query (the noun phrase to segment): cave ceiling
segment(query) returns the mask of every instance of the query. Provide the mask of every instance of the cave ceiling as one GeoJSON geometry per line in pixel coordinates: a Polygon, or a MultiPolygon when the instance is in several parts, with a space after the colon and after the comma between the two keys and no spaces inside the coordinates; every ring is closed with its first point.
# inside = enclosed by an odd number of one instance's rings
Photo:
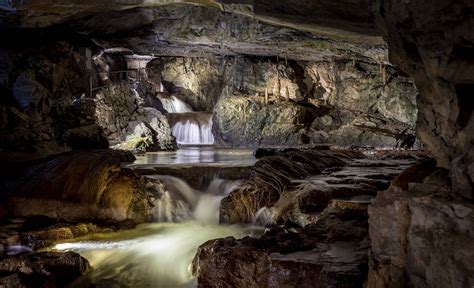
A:
{"type": "Polygon", "coordinates": [[[57,30],[71,31],[89,37],[100,48],[105,49],[121,47],[129,49],[138,54],[199,57],[213,55],[223,56],[246,55],[269,57],[279,56],[291,59],[313,61],[335,58],[355,59],[373,62],[388,62],[388,56],[386,44],[375,27],[370,1],[366,0],[314,1],[310,0],[262,1],[236,0],[111,0],[107,1],[77,0],[6,0],[0,2],[0,19],[2,26],[20,30],[57,30]]]}

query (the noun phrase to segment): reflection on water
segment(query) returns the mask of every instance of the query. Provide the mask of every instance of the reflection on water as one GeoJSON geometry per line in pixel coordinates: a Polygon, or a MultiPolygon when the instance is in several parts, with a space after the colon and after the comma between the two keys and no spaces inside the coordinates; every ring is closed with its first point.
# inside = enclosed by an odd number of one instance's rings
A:
{"type": "Polygon", "coordinates": [[[133,230],[122,231],[114,233],[98,234],[69,243],[62,243],[55,246],[56,250],[65,250],[78,252],[90,262],[92,268],[90,272],[70,286],[73,287],[195,287],[196,283],[191,273],[191,264],[198,247],[208,240],[231,236],[238,238],[246,236],[257,236],[262,233],[261,229],[234,225],[230,226],[204,224],[197,222],[188,222],[184,223],[174,223],[144,224],[133,230]]]}
{"type": "Polygon", "coordinates": [[[255,164],[256,160],[251,149],[224,149],[212,147],[183,147],[183,148],[173,152],[158,152],[146,153],[145,155],[137,156],[137,159],[132,166],[141,165],[152,165],[157,166],[161,165],[194,164],[215,164],[225,166],[250,166],[255,164]]]}

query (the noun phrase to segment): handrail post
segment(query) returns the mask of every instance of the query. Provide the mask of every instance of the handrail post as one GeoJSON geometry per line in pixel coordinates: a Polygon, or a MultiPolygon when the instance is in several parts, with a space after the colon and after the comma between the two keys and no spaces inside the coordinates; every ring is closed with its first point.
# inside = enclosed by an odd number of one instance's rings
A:
{"type": "Polygon", "coordinates": [[[92,72],[90,72],[89,81],[89,86],[90,98],[92,98],[93,90],[93,85],[92,76],[92,72]]]}

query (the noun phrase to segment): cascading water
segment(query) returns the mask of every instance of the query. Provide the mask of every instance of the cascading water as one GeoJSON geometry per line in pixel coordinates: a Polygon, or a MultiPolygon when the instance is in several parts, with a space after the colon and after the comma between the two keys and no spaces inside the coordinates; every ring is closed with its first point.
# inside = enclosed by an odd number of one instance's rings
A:
{"type": "Polygon", "coordinates": [[[177,143],[181,145],[214,145],[214,137],[212,131],[213,122],[212,119],[212,114],[210,114],[199,112],[193,112],[191,113],[184,113],[170,114],[170,123],[172,126],[172,134],[177,138],[177,143]]]}
{"type": "Polygon", "coordinates": [[[172,133],[176,138],[179,145],[214,145],[214,137],[212,133],[212,128],[213,124],[212,119],[212,114],[201,112],[193,112],[192,108],[185,102],[173,95],[171,96],[165,96],[159,92],[158,97],[162,104],[164,109],[169,113],[170,122],[172,133]]]}
{"type": "Polygon", "coordinates": [[[158,97],[162,104],[164,109],[169,113],[184,113],[191,112],[193,111],[190,105],[173,95],[171,96],[164,96],[158,93],[158,97]]]}
{"type": "Polygon", "coordinates": [[[161,222],[172,221],[195,220],[203,223],[219,225],[219,207],[221,200],[225,197],[232,191],[238,187],[241,181],[230,181],[219,179],[213,179],[205,191],[199,191],[189,186],[186,182],[179,178],[170,176],[163,176],[151,176],[149,177],[159,180],[163,183],[168,194],[158,200],[157,207],[154,212],[155,220],[161,222]]]}
{"type": "MultiPolygon", "coordinates": [[[[199,246],[208,240],[232,236],[236,238],[241,238],[247,236],[259,236],[262,232],[261,228],[252,227],[217,225],[219,218],[219,204],[221,200],[239,185],[239,181],[227,181],[220,179],[214,179],[205,190],[201,191],[192,188],[185,182],[179,178],[168,176],[152,176],[161,181],[167,191],[158,201],[157,210],[166,206],[170,214],[178,214],[177,209],[182,213],[183,219],[191,221],[180,223],[162,223],[141,225],[135,229],[106,234],[98,234],[69,243],[62,243],[55,246],[56,250],[68,250],[78,252],[89,261],[92,268],[90,272],[72,284],[70,287],[196,287],[197,284],[191,273],[191,264],[199,246]]],[[[157,215],[165,215],[164,211],[155,211],[157,215]]]]}

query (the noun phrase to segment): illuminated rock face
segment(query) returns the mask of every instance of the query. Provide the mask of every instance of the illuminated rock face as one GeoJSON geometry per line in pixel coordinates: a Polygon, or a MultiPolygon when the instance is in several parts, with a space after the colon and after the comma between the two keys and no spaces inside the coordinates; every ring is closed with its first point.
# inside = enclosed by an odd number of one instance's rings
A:
{"type": "Polygon", "coordinates": [[[82,221],[105,221],[118,222],[129,220],[139,223],[147,221],[151,209],[145,186],[145,181],[130,170],[121,168],[121,162],[129,162],[134,160],[133,154],[112,150],[98,150],[89,152],[71,152],[47,158],[28,168],[24,172],[12,177],[7,183],[8,190],[6,199],[10,216],[27,217],[38,215],[47,216],[54,219],[62,219],[73,222],[82,221]]]}
{"type": "MultiPolygon", "coordinates": [[[[16,10],[0,15],[0,21],[10,24],[13,30],[4,30],[5,37],[19,33],[25,33],[20,42],[7,43],[1,64],[7,67],[20,67],[2,75],[2,88],[22,110],[12,110],[9,104],[4,106],[6,117],[2,118],[1,134],[5,136],[0,146],[8,151],[17,149],[47,155],[64,150],[102,148],[122,143],[121,148],[145,151],[174,149],[174,144],[158,105],[134,103],[132,94],[112,87],[93,92],[97,102],[82,100],[80,105],[69,107],[76,98],[89,96],[89,71],[85,70],[87,60],[80,47],[91,47],[94,55],[106,55],[94,58],[92,85],[96,87],[118,81],[116,74],[103,79],[103,73],[127,68],[118,51],[161,56],[150,63],[149,72],[156,68],[162,75],[163,87],[182,99],[196,111],[217,112],[213,120],[216,143],[228,146],[253,146],[257,143],[283,145],[319,142],[394,147],[400,137],[412,137],[411,128],[416,110],[413,103],[416,92],[406,78],[398,76],[392,67],[384,68],[388,77],[383,79],[379,64],[387,60],[386,46],[381,37],[375,33],[369,10],[357,7],[366,7],[368,3],[361,1],[349,1],[343,5],[334,4],[321,15],[322,23],[310,21],[298,24],[298,17],[307,15],[309,11],[319,11],[324,2],[306,3],[280,2],[280,8],[272,8],[265,2],[255,4],[238,1],[192,1],[195,5],[163,3],[159,0],[143,3],[82,3],[71,1],[49,2],[10,2],[16,10]],[[229,95],[263,97],[266,90],[271,101],[278,97],[304,103],[288,104],[284,101],[273,109],[252,113],[254,128],[239,141],[230,140],[229,133],[235,134],[231,126],[240,127],[247,115],[224,115],[220,112],[235,99],[219,101],[229,95]],[[281,130],[289,133],[289,139],[269,139],[279,128],[277,120],[286,126],[281,130]],[[42,39],[49,39],[42,49],[18,54],[22,46],[34,47],[42,39]],[[158,109],[152,119],[143,114],[143,106],[158,109]],[[25,135],[37,123],[41,123],[41,131],[25,135]],[[14,30],[20,27],[42,27],[37,33],[33,30],[14,30]],[[55,46],[57,37],[72,43],[55,46]],[[305,103],[318,106],[324,101],[323,109],[307,108],[305,103]],[[290,13],[280,11],[289,6],[294,6],[290,13]],[[353,85],[357,80],[368,79],[360,85],[353,85]],[[341,25],[350,16],[351,25],[341,25]],[[358,29],[340,29],[357,24],[358,29]],[[156,126],[144,127],[151,121],[157,122],[156,126]],[[257,131],[261,126],[267,126],[266,132],[257,131]],[[244,6],[253,6],[248,10],[238,10],[244,6]],[[340,108],[357,111],[341,112],[340,108]],[[285,115],[275,116],[281,110],[285,115]],[[54,79],[52,86],[47,79],[54,79]]],[[[159,103],[154,95],[149,96],[149,89],[138,90],[141,98],[150,98],[159,103]]],[[[260,106],[252,98],[252,106],[260,106]]]]}
{"type": "Polygon", "coordinates": [[[147,70],[149,81],[157,86],[162,84],[167,93],[188,103],[197,111],[214,112],[214,130],[217,143],[225,146],[246,147],[277,145],[294,145],[312,143],[328,143],[346,146],[356,145],[380,147],[394,147],[411,137],[413,146],[417,108],[415,103],[417,92],[410,79],[401,75],[391,66],[386,66],[360,61],[345,60],[314,62],[289,60],[263,57],[254,58],[241,56],[227,59],[168,57],[159,57],[148,63],[147,70]]]}

